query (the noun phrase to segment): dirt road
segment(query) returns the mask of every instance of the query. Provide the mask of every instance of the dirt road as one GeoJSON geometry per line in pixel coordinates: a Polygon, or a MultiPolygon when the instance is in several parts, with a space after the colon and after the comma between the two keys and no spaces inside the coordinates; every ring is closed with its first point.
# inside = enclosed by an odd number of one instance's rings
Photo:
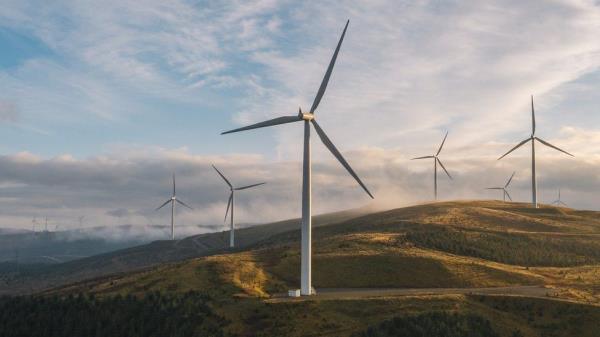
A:
{"type": "Polygon", "coordinates": [[[293,301],[311,299],[353,299],[400,296],[435,295],[460,294],[506,295],[532,297],[539,297],[543,298],[554,295],[554,290],[543,286],[513,286],[509,287],[471,288],[325,288],[317,289],[317,294],[309,297],[291,298],[284,293],[276,294],[268,301],[277,302],[293,301]]]}

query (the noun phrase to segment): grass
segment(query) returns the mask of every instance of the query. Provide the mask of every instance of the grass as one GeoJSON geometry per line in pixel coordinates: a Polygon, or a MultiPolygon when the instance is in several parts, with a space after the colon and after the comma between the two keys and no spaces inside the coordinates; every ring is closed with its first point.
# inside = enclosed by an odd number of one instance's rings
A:
{"type": "MultiPolygon", "coordinates": [[[[543,284],[556,288],[560,299],[600,304],[600,271],[598,245],[595,236],[600,234],[600,216],[596,213],[546,207],[536,209],[520,204],[489,202],[454,202],[423,205],[370,214],[315,228],[313,239],[313,283],[318,288],[365,288],[406,287],[415,288],[484,287],[543,284]]],[[[265,237],[242,251],[235,251],[157,266],[147,270],[98,278],[51,290],[45,294],[93,293],[101,298],[122,295],[142,296],[150,292],[177,294],[195,290],[212,298],[211,308],[229,322],[226,328],[227,333],[235,335],[278,336],[349,336],[394,317],[439,311],[478,315],[492,322],[492,328],[501,336],[511,336],[518,331],[523,336],[586,336],[600,318],[600,307],[573,303],[515,297],[440,295],[347,300],[312,300],[297,302],[273,303],[264,300],[273,294],[299,287],[299,230],[290,230],[265,237]]]]}

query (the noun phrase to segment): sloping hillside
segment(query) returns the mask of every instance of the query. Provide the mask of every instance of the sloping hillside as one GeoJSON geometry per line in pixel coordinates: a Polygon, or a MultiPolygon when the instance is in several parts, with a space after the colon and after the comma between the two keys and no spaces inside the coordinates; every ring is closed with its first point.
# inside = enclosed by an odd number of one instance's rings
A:
{"type": "MultiPolygon", "coordinates": [[[[164,263],[172,262],[229,251],[228,244],[228,232],[217,232],[198,235],[175,241],[156,241],[148,244],[115,251],[50,266],[37,266],[33,269],[21,268],[21,272],[17,274],[13,270],[0,276],[0,294],[6,294],[29,293],[56,286],[111,274],[128,272],[151,267],[164,263]]],[[[299,229],[300,225],[299,219],[291,219],[283,221],[240,229],[236,231],[237,249],[245,249],[274,235],[299,229]]],[[[352,218],[365,213],[363,209],[352,210],[321,215],[314,217],[313,224],[317,227],[339,222],[352,218]]]]}
{"type": "MultiPolygon", "coordinates": [[[[48,290],[42,295],[58,301],[67,294],[93,294],[98,298],[112,299],[116,295],[143,299],[150,294],[162,294],[167,302],[191,291],[203,294],[224,335],[303,336],[370,336],[376,331],[390,331],[408,323],[426,332],[433,316],[445,321],[449,327],[472,326],[491,336],[595,336],[600,315],[600,239],[600,217],[598,213],[551,207],[533,209],[522,203],[478,202],[452,202],[422,205],[369,214],[329,223],[314,229],[313,281],[316,288],[345,288],[350,295],[354,289],[370,288],[370,295],[336,297],[331,294],[293,301],[277,295],[299,285],[299,229],[255,232],[242,249],[232,252],[214,249],[212,255],[163,264],[137,272],[97,277],[48,290]],[[372,288],[411,288],[403,295],[383,291],[379,294],[372,288]],[[481,287],[506,287],[507,291],[486,292],[481,287]],[[523,286],[536,286],[537,291],[530,293],[523,286]]],[[[158,259],[168,260],[164,252],[193,250],[195,237],[171,246],[162,241],[138,250],[145,252],[152,246],[158,259]]],[[[125,252],[128,260],[137,254],[135,249],[125,252]]],[[[146,258],[148,253],[137,253],[146,258]]]]}

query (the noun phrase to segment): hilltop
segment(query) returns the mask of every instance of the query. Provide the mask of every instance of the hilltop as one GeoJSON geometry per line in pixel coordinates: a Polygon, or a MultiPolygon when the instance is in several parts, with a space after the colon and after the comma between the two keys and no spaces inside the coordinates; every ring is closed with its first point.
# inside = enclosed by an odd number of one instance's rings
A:
{"type": "Polygon", "coordinates": [[[224,249],[226,236],[221,233],[191,237],[174,243],[163,241],[65,264],[47,273],[64,277],[59,287],[47,288],[41,296],[50,298],[85,294],[105,299],[132,297],[131,302],[155,294],[170,303],[192,291],[200,294],[210,310],[209,315],[224,335],[271,335],[304,336],[308,335],[345,336],[390,329],[397,324],[428,324],[433,318],[447,320],[447,324],[459,326],[472,325],[501,336],[594,336],[594,326],[600,317],[600,213],[545,206],[535,209],[526,204],[491,201],[462,201],[420,205],[367,214],[341,213],[320,217],[313,233],[313,284],[324,294],[292,301],[279,294],[299,286],[299,225],[297,219],[240,230],[240,248],[233,251],[224,249]],[[118,273],[109,275],[108,269],[124,265],[118,273]],[[439,317],[432,313],[441,311],[452,315],[439,317]],[[383,289],[411,289],[404,293],[383,289]],[[96,268],[104,273],[88,273],[96,268]],[[347,289],[336,294],[335,289],[347,289]]]}
{"type": "MultiPolygon", "coordinates": [[[[37,264],[30,266],[23,265],[19,274],[15,273],[15,267],[10,265],[0,278],[3,282],[0,288],[0,294],[10,294],[29,293],[87,279],[118,273],[124,273],[148,268],[162,264],[229,251],[228,244],[228,232],[217,232],[195,235],[179,240],[161,240],[135,246],[133,241],[112,242],[96,239],[60,240],[59,236],[65,233],[39,233],[39,237],[34,237],[30,234],[23,240],[33,247],[32,251],[36,253],[43,249],[48,250],[48,242],[54,243],[53,252],[60,251],[63,259],[65,250],[72,253],[78,249],[90,252],[97,248],[104,249],[101,254],[76,259],[47,266],[37,264]],[[54,248],[60,243],[64,241],[64,245],[54,248]]],[[[292,231],[300,226],[300,219],[290,219],[267,224],[238,229],[236,235],[238,249],[244,249],[278,234],[292,231]]],[[[313,220],[314,227],[322,226],[346,220],[366,213],[363,208],[315,216],[313,220]]],[[[6,245],[5,251],[14,251],[14,241],[6,245]]],[[[67,238],[74,236],[68,234],[67,238]]]]}

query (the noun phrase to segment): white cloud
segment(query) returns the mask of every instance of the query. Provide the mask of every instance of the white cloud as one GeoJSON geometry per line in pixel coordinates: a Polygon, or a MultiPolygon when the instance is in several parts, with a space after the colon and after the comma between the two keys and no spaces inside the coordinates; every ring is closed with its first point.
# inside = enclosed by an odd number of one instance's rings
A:
{"type": "Polygon", "coordinates": [[[5,100],[0,100],[0,123],[7,123],[5,122],[13,123],[17,121],[20,113],[15,103],[11,101],[5,100]]]}
{"type": "MultiPolygon", "coordinates": [[[[47,217],[64,228],[76,225],[79,216],[86,215],[86,226],[132,224],[141,226],[165,224],[170,221],[170,212],[153,210],[171,196],[171,173],[176,172],[178,197],[194,207],[194,211],[179,209],[176,222],[182,225],[222,225],[229,190],[210,165],[215,164],[236,186],[266,181],[267,185],[238,193],[236,200],[236,220],[241,223],[258,223],[296,217],[300,214],[301,166],[298,162],[271,162],[260,156],[239,155],[215,156],[194,155],[185,150],[149,149],[134,148],[98,157],[77,160],[67,156],[45,159],[26,153],[0,157],[0,187],[3,195],[12,196],[0,203],[0,226],[29,228],[32,217],[47,217]]],[[[401,151],[376,148],[365,149],[343,153],[375,196],[372,202],[355,182],[336,161],[317,161],[313,166],[314,213],[335,211],[368,205],[383,208],[398,207],[432,199],[432,165],[428,162],[410,161],[401,151]]],[[[511,187],[511,194],[515,200],[527,202],[530,197],[529,154],[516,152],[514,156],[498,161],[488,156],[464,159],[452,156],[453,150],[449,147],[443,162],[455,179],[450,181],[439,171],[439,193],[442,199],[499,198],[496,194],[484,190],[485,187],[503,184],[513,171],[517,172],[511,187]]],[[[551,202],[561,187],[564,201],[574,207],[598,209],[594,195],[600,188],[600,157],[551,157],[549,151],[540,151],[538,159],[538,175],[540,198],[543,202],[551,202]]],[[[503,146],[494,144],[490,149],[503,146]]]]}
{"type": "MultiPolygon", "coordinates": [[[[545,201],[561,186],[565,201],[576,207],[597,208],[600,160],[597,150],[600,146],[597,87],[600,80],[600,8],[592,1],[406,2],[388,1],[296,2],[261,0],[196,3],[181,0],[137,2],[47,2],[7,1],[0,15],[1,25],[32,33],[62,57],[29,60],[11,72],[0,72],[0,88],[20,109],[19,122],[44,132],[46,126],[122,121],[132,114],[148,114],[162,104],[173,102],[236,112],[230,117],[236,124],[245,124],[280,115],[296,114],[298,106],[309,109],[346,18],[352,20],[328,88],[316,116],[322,126],[377,197],[376,202],[382,206],[398,206],[431,198],[431,164],[411,162],[407,158],[435,152],[445,130],[451,131],[441,158],[457,180],[450,182],[440,178],[440,194],[447,198],[488,197],[483,187],[505,181],[512,171],[517,171],[513,197],[528,200],[528,154],[524,149],[499,162],[495,159],[530,133],[529,94],[535,94],[539,136],[576,155],[573,160],[546,148],[539,152],[540,193],[545,201]]],[[[29,216],[47,214],[67,222],[85,212],[98,224],[116,222],[107,212],[126,209],[126,221],[139,224],[165,222],[168,215],[151,211],[168,193],[170,171],[176,171],[183,181],[181,194],[200,207],[194,212],[180,212],[181,222],[221,223],[228,192],[208,165],[215,162],[240,182],[269,181],[264,189],[240,197],[238,213],[242,222],[270,221],[299,214],[301,126],[290,125],[227,138],[228,144],[245,145],[249,155],[193,155],[188,148],[170,149],[158,148],[153,134],[141,146],[100,144],[109,153],[81,159],[66,156],[47,159],[24,153],[1,157],[0,187],[15,197],[2,206],[2,225],[29,224],[29,216]],[[248,139],[268,137],[274,133],[277,141],[254,149],[248,139]]],[[[345,209],[367,203],[364,193],[315,139],[315,196],[317,212],[345,209]]],[[[222,128],[223,119],[205,119],[216,130],[222,128]]],[[[217,148],[232,154],[238,147],[217,148]]],[[[206,108],[203,116],[213,116],[213,110],[206,108]]]]}

